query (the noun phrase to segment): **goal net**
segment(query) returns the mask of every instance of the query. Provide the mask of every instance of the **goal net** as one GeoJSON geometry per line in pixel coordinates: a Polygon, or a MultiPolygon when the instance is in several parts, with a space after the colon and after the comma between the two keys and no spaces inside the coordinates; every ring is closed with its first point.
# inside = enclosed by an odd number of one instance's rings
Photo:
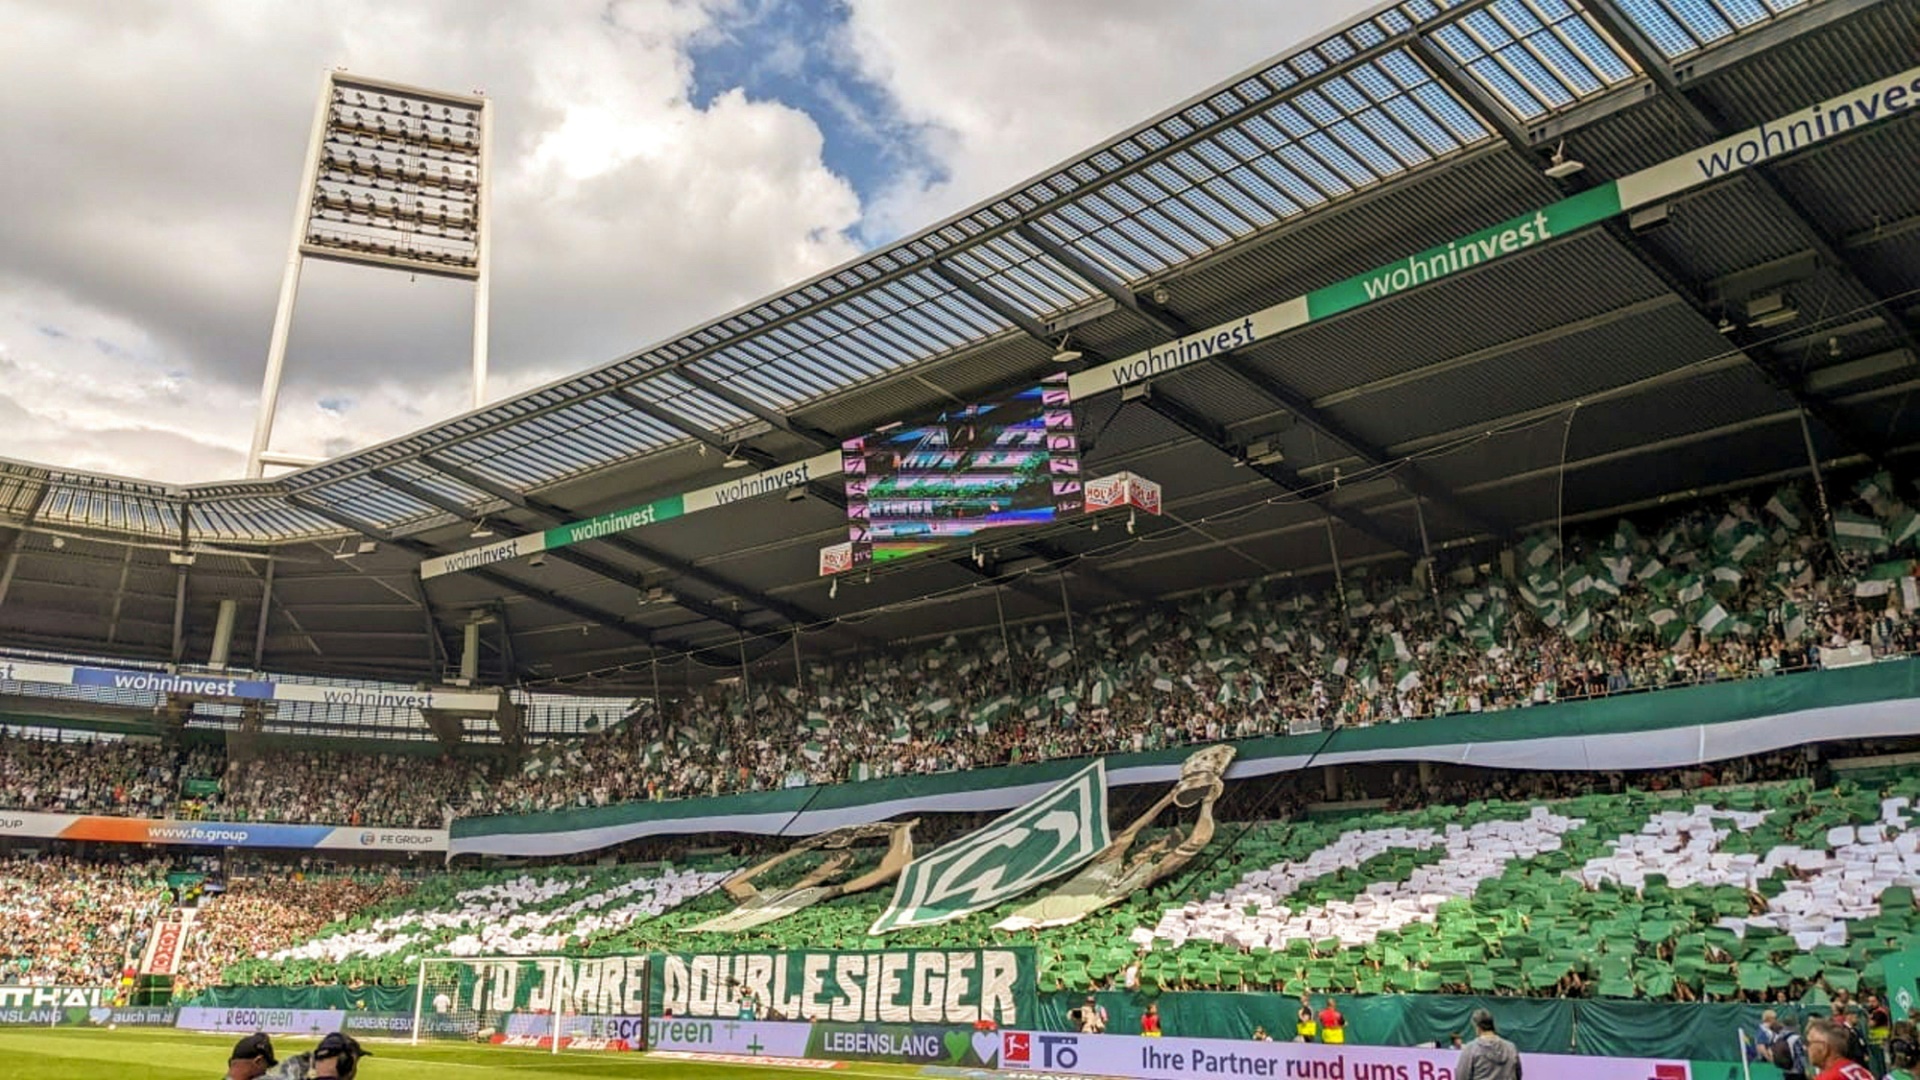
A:
{"type": "Polygon", "coordinates": [[[645,955],[586,958],[547,956],[480,958],[429,957],[419,962],[411,1041],[458,1039],[546,1050],[641,1050],[647,1047],[651,967],[645,955]]]}

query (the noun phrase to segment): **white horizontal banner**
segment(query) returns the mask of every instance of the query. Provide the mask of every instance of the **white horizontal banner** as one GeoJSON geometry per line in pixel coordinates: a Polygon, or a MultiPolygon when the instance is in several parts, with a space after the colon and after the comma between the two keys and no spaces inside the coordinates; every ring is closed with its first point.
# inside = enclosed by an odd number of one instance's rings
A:
{"type": "MultiPolygon", "coordinates": [[[[1053,1076],[1125,1077],[1134,1080],[1192,1080],[1197,1077],[1289,1078],[1294,1077],[1399,1080],[1454,1080],[1461,1053],[1457,1050],[1304,1043],[1003,1031],[999,1070],[1053,1076]]],[[[1526,1053],[1520,1057],[1526,1080],[1692,1080],[1689,1061],[1526,1053]]]]}
{"type": "Polygon", "coordinates": [[[0,659],[0,683],[9,681],[127,691],[250,700],[294,701],[346,707],[494,712],[501,701],[498,691],[335,686],[287,683],[244,678],[226,674],[178,673],[160,671],[93,667],[0,659]]]}

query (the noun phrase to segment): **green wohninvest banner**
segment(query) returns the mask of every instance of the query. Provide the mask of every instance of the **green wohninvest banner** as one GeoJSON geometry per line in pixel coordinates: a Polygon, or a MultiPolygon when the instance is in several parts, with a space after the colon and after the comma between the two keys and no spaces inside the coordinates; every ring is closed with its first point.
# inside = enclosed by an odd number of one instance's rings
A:
{"type": "MultiPolygon", "coordinates": [[[[1247,315],[1071,376],[1068,387],[1074,401],[1148,380],[1165,373],[1252,346],[1273,337],[1493,261],[1533,249],[1626,212],[1659,203],[1756,166],[1772,162],[1920,106],[1920,68],[1915,68],[1803,109],[1490,228],[1247,315]]],[[[836,451],[725,483],[423,562],[420,573],[426,578],[470,570],[798,486],[840,472],[840,454],[836,451]]]]}
{"type": "Polygon", "coordinates": [[[539,1012],[631,1016],[665,1013],[680,1018],[740,1017],[749,994],[760,1015],[841,1022],[969,1025],[982,1018],[1013,1027],[1036,1015],[1037,972],[1032,948],[993,949],[731,953],[674,953],[531,961],[475,959],[457,966],[458,1007],[480,1013],[539,1012]]]}
{"type": "Polygon", "coordinates": [[[979,830],[914,860],[902,871],[892,901],[869,931],[876,935],[907,927],[933,925],[957,919],[1020,895],[1080,867],[1106,847],[1110,841],[1106,808],[1107,778],[1103,761],[1096,760],[1039,798],[979,830]]]}
{"type": "MultiPolygon", "coordinates": [[[[1237,756],[1225,775],[1229,782],[1290,771],[1312,764],[1427,761],[1501,768],[1585,771],[1680,767],[1802,745],[1813,739],[1877,738],[1913,733],[1913,717],[1920,714],[1920,661],[1893,661],[1839,670],[1725,683],[1514,710],[1336,730],[1332,733],[1248,739],[1234,744],[1237,756]]],[[[668,802],[646,802],[558,812],[455,820],[451,830],[451,854],[534,856],[590,851],[646,836],[725,832],[801,836],[913,814],[1003,810],[1032,801],[1081,769],[1085,762],[1063,761],[668,802]]],[[[1110,785],[1174,783],[1191,747],[1105,758],[1110,785]]]]}

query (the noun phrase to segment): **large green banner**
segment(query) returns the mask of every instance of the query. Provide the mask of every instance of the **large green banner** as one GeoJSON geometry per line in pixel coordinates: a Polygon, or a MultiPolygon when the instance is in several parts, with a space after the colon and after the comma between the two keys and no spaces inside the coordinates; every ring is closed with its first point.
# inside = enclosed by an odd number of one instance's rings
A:
{"type": "Polygon", "coordinates": [[[584,958],[474,960],[433,965],[428,972],[429,988],[457,985],[457,1007],[481,1013],[538,1012],[620,1016],[669,1015],[679,1018],[739,1018],[751,1009],[758,1017],[860,1023],[969,1025],[985,1017],[1004,1027],[1019,1026],[1037,1015],[1037,968],[1032,948],[999,949],[716,953],[683,952],[584,958]]]}
{"type": "Polygon", "coordinates": [[[657,1007],[677,1017],[738,1017],[747,1007],[747,996],[762,1017],[856,1023],[967,1025],[986,1018],[1004,1027],[1018,1026],[1037,1014],[1037,972],[1031,947],[993,949],[789,952],[781,953],[672,953],[659,956],[655,965],[657,1007]]]}
{"type": "Polygon", "coordinates": [[[1110,841],[1106,809],[1107,779],[1103,760],[1097,760],[1038,798],[996,820],[993,824],[914,860],[902,872],[892,901],[869,931],[876,935],[908,927],[944,923],[996,905],[1075,870],[1106,848],[1110,841]]]}
{"type": "Polygon", "coordinates": [[[1901,1018],[1909,1016],[1912,1010],[1920,1006],[1920,948],[1911,948],[1906,950],[1888,955],[1882,958],[1886,978],[1888,1004],[1894,1017],[1901,1018]]]}

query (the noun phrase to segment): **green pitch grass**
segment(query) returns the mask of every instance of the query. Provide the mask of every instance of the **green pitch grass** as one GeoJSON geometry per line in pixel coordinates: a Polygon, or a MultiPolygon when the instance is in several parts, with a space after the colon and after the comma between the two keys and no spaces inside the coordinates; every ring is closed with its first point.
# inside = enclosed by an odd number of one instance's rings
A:
{"type": "MultiPolygon", "coordinates": [[[[510,1077],[514,1080],[582,1080],[606,1078],[643,1078],[647,1080],[745,1080],[749,1077],[783,1076],[795,1080],[808,1076],[894,1080],[917,1076],[918,1068],[860,1064],[828,1070],[770,1066],[725,1065],[649,1059],[647,1055],[580,1051],[561,1054],[459,1043],[420,1045],[365,1039],[374,1055],[362,1061],[356,1080],[485,1080],[489,1077],[510,1077]]],[[[238,1036],[212,1036],[157,1029],[114,1030],[84,1029],[57,1030],[0,1028],[0,1078],[23,1080],[218,1080],[225,1075],[227,1056],[238,1036]]],[[[281,1058],[313,1048],[315,1038],[275,1037],[275,1046],[281,1058]]]]}

